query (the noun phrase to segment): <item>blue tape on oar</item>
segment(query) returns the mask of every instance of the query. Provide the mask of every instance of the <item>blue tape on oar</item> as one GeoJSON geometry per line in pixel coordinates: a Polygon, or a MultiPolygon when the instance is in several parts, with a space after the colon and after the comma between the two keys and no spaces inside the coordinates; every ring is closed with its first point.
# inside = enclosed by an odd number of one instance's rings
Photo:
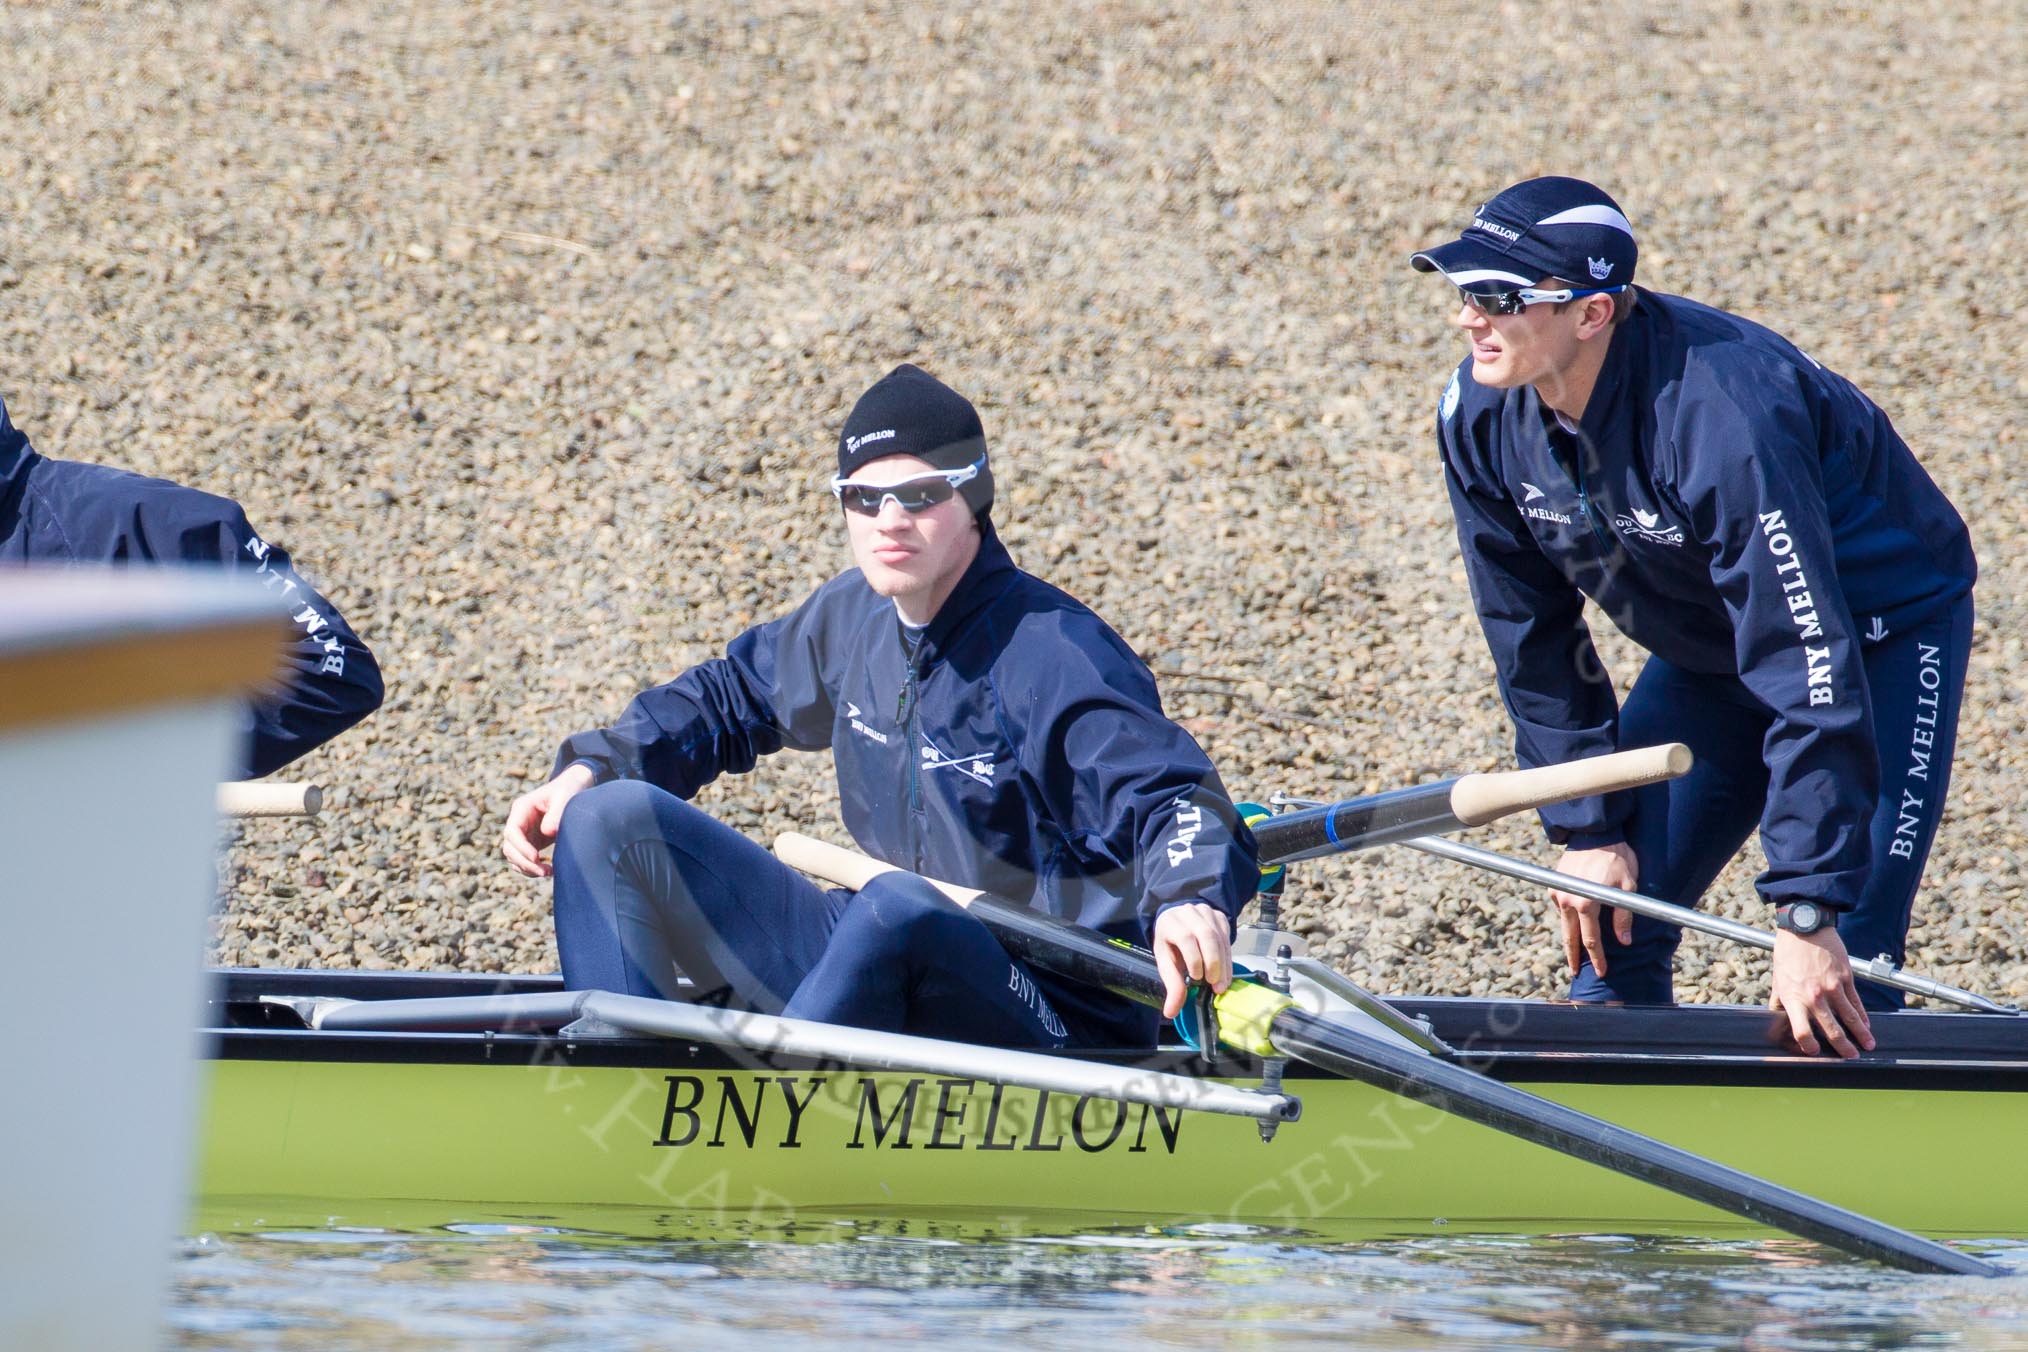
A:
{"type": "MultiPolygon", "coordinates": [[[[1260,822],[1268,820],[1275,815],[1269,808],[1249,802],[1243,802],[1235,805],[1244,824],[1250,829],[1260,822]]],[[[1257,891],[1269,891],[1281,885],[1286,866],[1278,864],[1268,867],[1261,867],[1257,891]]]]}

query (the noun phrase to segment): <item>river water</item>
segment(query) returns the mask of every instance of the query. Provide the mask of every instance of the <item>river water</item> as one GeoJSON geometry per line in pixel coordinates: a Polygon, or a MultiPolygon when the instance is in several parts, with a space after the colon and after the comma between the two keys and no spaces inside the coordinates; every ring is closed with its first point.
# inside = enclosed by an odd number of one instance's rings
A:
{"type": "MultiPolygon", "coordinates": [[[[2028,1348],[2028,1276],[1987,1280],[1903,1275],[1790,1239],[1557,1233],[1547,1226],[1507,1233],[1454,1233],[1440,1223],[1386,1232],[1320,1234],[1225,1224],[1153,1228],[1090,1217],[825,1217],[723,1224],[681,1214],[618,1211],[444,1219],[415,1210],[326,1216],[276,1205],[240,1204],[207,1211],[181,1249],[169,1315],[170,1347],[204,1349],[683,1349],[820,1341],[833,1350],[906,1340],[941,1344],[1222,1346],[1307,1343],[1380,1348],[1748,1348],[1753,1349],[2028,1348]]],[[[1994,1241],[1968,1246],[2028,1274],[2028,1242],[1994,1241]]]]}

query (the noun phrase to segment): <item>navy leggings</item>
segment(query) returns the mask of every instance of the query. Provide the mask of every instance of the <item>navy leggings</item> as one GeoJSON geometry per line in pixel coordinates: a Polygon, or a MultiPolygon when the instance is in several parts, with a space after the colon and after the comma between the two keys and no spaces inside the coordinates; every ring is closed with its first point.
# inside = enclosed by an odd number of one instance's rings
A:
{"type": "MultiPolygon", "coordinates": [[[[1639,892],[1692,907],[1761,819],[1769,786],[1763,741],[1773,719],[1736,677],[1690,673],[1651,657],[1621,710],[1621,743],[1629,747],[1681,740],[1691,746],[1697,761],[1687,777],[1638,790],[1625,831],[1637,858],[1639,892]]],[[[1857,905],[1839,918],[1839,935],[1854,958],[1903,960],[1912,905],[1947,793],[1974,612],[1969,595],[1944,614],[1863,650],[1881,765],[1880,792],[1871,825],[1871,869],[1857,905]]],[[[1619,945],[1608,922],[1602,925],[1608,972],[1601,978],[1585,958],[1570,990],[1572,1000],[1659,1004],[1672,1002],[1671,962],[1682,932],[1672,925],[1636,916],[1631,945],[1619,945]]],[[[1900,992],[1860,980],[1857,987],[1868,1009],[1898,1009],[1905,1001],[1900,992]]]]}
{"type": "Polygon", "coordinates": [[[797,1018],[1011,1047],[1064,1047],[1067,1030],[1027,967],[1008,956],[987,927],[922,880],[908,875],[883,875],[858,893],[821,890],[751,840],[663,790],[638,781],[614,781],[578,793],[567,805],[554,855],[554,914],[565,985],[714,1004],[797,1018]]]}

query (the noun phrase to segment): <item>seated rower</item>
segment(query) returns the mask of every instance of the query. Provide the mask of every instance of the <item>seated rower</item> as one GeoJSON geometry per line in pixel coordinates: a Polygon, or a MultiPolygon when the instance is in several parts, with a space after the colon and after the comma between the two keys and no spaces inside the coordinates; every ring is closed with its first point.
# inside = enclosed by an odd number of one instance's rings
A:
{"type": "Polygon", "coordinates": [[[242,778],[268,775],[353,726],[380,706],[384,690],[375,658],[335,608],[295,572],[286,551],[260,538],[237,503],[193,488],[108,467],[40,456],[12,423],[0,401],[0,564],[150,564],[218,567],[243,573],[266,587],[299,631],[285,654],[285,670],[272,686],[249,703],[242,778]]]}
{"type": "Polygon", "coordinates": [[[723,772],[743,773],[779,748],[832,749],[846,827],[865,852],[919,874],[986,890],[1156,950],[1173,1015],[1192,980],[1227,986],[1233,921],[1258,879],[1253,847],[1214,769],[1190,735],[1163,714],[1150,671],[1112,630],[1077,600],[1016,568],[992,527],[993,483],[982,426],[971,403],[920,369],[903,364],[861,396],[840,433],[834,482],[856,567],[831,580],[789,614],[745,632],[718,658],[638,696],[613,726],[567,739],[552,779],[510,806],[502,850],[519,873],[553,877],[558,948],[567,986],[715,1002],[793,1017],[1016,1047],[1151,1045],[1155,1012],[1013,960],[984,925],[915,876],[887,874],[856,894],[824,891],[685,801],[723,772]]]}

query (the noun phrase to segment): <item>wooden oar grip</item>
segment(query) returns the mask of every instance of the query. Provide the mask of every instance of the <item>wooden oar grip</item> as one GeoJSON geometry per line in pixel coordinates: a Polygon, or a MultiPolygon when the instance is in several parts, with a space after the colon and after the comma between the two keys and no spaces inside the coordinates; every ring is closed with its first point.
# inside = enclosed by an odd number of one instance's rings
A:
{"type": "Polygon", "coordinates": [[[1520,811],[1679,777],[1689,771],[1694,759],[1686,744],[1672,743],[1527,770],[1465,775],[1453,783],[1450,799],[1452,813],[1466,825],[1477,826],[1520,811]]]}
{"type": "Polygon", "coordinates": [[[217,810],[222,816],[241,817],[314,816],[321,810],[323,793],[320,786],[303,784],[234,782],[219,785],[217,791],[217,810]]]}
{"type": "MultiPolygon", "coordinates": [[[[1096,986],[1136,1002],[1160,1008],[1165,1000],[1164,980],[1151,954],[1014,901],[978,890],[932,879],[923,879],[984,923],[1011,956],[1081,984],[1096,986]]],[[[786,864],[821,881],[858,890],[881,875],[905,871],[857,852],[790,831],[775,838],[774,853],[786,864]]]]}
{"type": "MultiPolygon", "coordinates": [[[[905,871],[856,851],[835,845],[795,832],[786,832],[777,836],[773,851],[783,863],[815,878],[856,891],[882,874],[905,871]]],[[[968,905],[983,895],[981,891],[931,879],[925,879],[959,905],[968,905]]]]}

